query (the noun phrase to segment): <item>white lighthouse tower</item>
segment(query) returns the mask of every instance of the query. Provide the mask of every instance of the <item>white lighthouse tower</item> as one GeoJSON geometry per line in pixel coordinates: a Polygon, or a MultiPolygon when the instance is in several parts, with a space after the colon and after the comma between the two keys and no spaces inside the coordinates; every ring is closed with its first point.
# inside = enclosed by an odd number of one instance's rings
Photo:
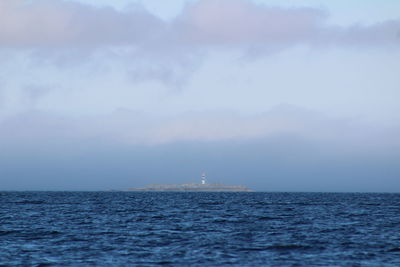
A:
{"type": "Polygon", "coordinates": [[[206,175],[204,171],[201,176],[201,184],[204,185],[206,184],[206,175]]]}

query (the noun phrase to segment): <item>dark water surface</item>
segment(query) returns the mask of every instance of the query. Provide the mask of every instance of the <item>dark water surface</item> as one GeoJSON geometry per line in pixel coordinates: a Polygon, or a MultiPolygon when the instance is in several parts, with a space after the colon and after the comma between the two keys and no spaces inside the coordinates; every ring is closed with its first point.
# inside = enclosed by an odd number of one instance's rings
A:
{"type": "Polygon", "coordinates": [[[400,266],[400,194],[357,194],[312,193],[200,193],[110,192],[0,192],[0,265],[58,265],[76,266],[99,265],[132,265],[143,266],[160,264],[202,266],[236,265],[241,266],[400,266]]]}

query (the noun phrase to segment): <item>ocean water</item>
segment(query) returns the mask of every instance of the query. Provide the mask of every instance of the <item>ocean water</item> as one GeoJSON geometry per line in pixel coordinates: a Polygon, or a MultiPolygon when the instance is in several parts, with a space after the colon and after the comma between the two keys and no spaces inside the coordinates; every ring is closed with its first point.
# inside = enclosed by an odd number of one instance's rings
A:
{"type": "Polygon", "coordinates": [[[400,194],[294,193],[209,193],[202,192],[180,193],[132,192],[0,192],[0,265],[51,266],[150,266],[155,265],[194,266],[400,266],[400,194]]]}

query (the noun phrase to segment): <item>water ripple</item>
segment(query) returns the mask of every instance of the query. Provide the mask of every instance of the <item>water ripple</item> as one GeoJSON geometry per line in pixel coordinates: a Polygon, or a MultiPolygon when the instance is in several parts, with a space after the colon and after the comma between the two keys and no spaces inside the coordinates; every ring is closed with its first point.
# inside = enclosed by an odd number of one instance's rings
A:
{"type": "Polygon", "coordinates": [[[106,265],[133,265],[142,266],[165,265],[222,266],[226,265],[249,266],[400,266],[400,194],[266,193],[206,193],[100,192],[0,192],[0,265],[69,266],[106,265]]]}

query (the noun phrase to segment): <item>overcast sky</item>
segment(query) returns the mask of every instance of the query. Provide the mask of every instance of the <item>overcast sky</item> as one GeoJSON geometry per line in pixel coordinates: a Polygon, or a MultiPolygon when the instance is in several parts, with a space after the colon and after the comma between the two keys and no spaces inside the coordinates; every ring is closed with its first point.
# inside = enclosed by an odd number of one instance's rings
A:
{"type": "Polygon", "coordinates": [[[178,183],[198,181],[202,171],[207,172],[209,181],[246,185],[256,190],[275,191],[357,191],[400,192],[400,2],[395,0],[120,0],[0,0],[0,190],[95,190],[122,189],[154,183],[178,183]]]}

